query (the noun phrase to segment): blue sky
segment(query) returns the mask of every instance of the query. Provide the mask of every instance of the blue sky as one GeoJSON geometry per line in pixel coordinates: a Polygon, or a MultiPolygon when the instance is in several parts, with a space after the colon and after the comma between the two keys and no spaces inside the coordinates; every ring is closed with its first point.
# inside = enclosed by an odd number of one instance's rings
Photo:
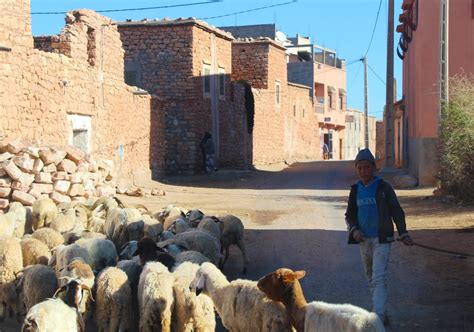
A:
{"type": "MultiPolygon", "coordinates": [[[[141,11],[116,12],[103,14],[117,20],[151,18],[162,18],[193,17],[202,18],[215,16],[284,3],[288,4],[231,16],[206,20],[211,24],[218,26],[276,23],[278,29],[290,37],[299,34],[305,36],[309,35],[314,43],[337,51],[338,57],[346,59],[348,63],[361,58],[366,52],[372,33],[380,0],[299,0],[295,2],[288,0],[225,0],[207,4],[141,11]]],[[[380,79],[370,70],[368,74],[369,86],[369,113],[381,119],[385,98],[385,86],[381,79],[385,82],[386,64],[386,45],[388,0],[382,0],[381,10],[374,36],[368,55],[369,66],[377,73],[380,79]]],[[[139,0],[132,1],[118,0],[72,0],[68,1],[56,0],[31,0],[31,12],[65,11],[82,8],[86,8],[98,10],[162,6],[206,2],[207,0],[139,0]]],[[[347,79],[348,107],[364,110],[363,74],[363,66],[361,62],[356,62],[347,66],[347,79]]],[[[64,24],[64,15],[32,15],[32,25],[33,35],[47,35],[59,33],[64,24]]],[[[397,99],[401,98],[401,62],[395,54],[395,77],[397,81],[397,99]]],[[[395,25],[398,20],[402,0],[395,0],[395,25]]],[[[399,37],[395,35],[395,44],[399,37]]]]}

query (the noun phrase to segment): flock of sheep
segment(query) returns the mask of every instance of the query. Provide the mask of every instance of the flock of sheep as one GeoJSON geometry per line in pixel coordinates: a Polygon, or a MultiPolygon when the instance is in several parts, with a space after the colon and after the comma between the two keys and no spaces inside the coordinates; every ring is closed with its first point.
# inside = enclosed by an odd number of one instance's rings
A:
{"type": "Polygon", "coordinates": [[[294,328],[299,331],[384,331],[383,326],[376,316],[360,308],[348,305],[328,305],[322,302],[307,303],[298,282],[302,272],[281,269],[262,278],[259,282],[239,279],[229,282],[221,270],[229,257],[229,246],[236,245],[240,248],[243,259],[243,273],[246,273],[248,260],[244,242],[244,227],[240,219],[231,215],[220,217],[207,216],[198,210],[185,211],[174,206],[169,206],[154,214],[143,206],[128,207],[116,197],[104,197],[84,203],[75,202],[57,205],[48,198],[38,199],[30,210],[19,203],[11,203],[8,213],[0,215],[0,320],[14,315],[22,326],[21,331],[82,331],[96,329],[103,331],[214,331],[216,327],[216,311],[228,331],[290,331],[294,328]]]}

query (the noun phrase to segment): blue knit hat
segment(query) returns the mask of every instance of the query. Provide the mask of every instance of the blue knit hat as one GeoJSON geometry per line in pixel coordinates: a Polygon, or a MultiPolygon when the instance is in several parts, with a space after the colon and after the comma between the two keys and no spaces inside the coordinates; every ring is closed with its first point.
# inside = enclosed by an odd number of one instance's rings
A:
{"type": "Polygon", "coordinates": [[[356,165],[359,161],[366,160],[370,162],[370,163],[375,164],[375,159],[373,155],[369,149],[367,148],[360,150],[357,155],[355,161],[356,165]]]}

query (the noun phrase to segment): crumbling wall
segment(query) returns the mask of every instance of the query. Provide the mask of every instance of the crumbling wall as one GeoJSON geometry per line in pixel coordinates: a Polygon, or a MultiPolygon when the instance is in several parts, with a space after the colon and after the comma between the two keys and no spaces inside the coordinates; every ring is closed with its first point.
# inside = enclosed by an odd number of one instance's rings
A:
{"type": "Polygon", "coordinates": [[[0,26],[0,45],[8,44],[12,52],[0,52],[0,136],[10,139],[16,138],[29,141],[38,145],[58,145],[73,144],[79,135],[86,135],[85,152],[94,156],[113,160],[115,164],[121,165],[121,179],[131,180],[134,173],[145,175],[150,172],[150,134],[151,130],[150,120],[153,105],[149,94],[136,94],[136,89],[125,84],[123,74],[123,51],[118,31],[109,19],[89,10],[74,11],[67,14],[65,27],[59,35],[36,39],[36,45],[41,49],[34,49],[29,22],[29,0],[2,2],[0,26]],[[90,127],[81,132],[73,122],[77,120],[90,123],[90,127]],[[10,15],[17,19],[12,21],[10,15]]]}

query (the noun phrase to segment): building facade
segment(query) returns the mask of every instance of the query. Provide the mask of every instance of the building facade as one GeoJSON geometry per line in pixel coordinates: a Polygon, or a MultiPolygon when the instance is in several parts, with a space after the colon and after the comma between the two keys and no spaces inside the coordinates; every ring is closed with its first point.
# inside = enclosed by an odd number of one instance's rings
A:
{"type": "Polygon", "coordinates": [[[198,145],[206,132],[212,133],[219,165],[245,168],[252,164],[252,137],[247,128],[244,89],[240,84],[231,82],[232,66],[232,35],[209,25],[205,22],[191,18],[171,20],[150,20],[119,22],[118,27],[125,51],[125,74],[127,82],[149,91],[155,98],[160,110],[159,120],[164,123],[164,136],[163,140],[165,155],[165,169],[167,173],[193,173],[203,169],[203,157],[198,145]]]}
{"type": "MultiPolygon", "coordinates": [[[[430,185],[435,184],[437,171],[436,162],[436,150],[439,133],[440,103],[442,70],[441,63],[441,33],[442,11],[441,0],[404,0],[402,6],[403,12],[400,16],[400,24],[397,29],[401,36],[397,53],[403,61],[403,119],[399,124],[400,131],[395,130],[395,136],[399,132],[404,136],[395,137],[395,142],[400,139],[400,145],[403,149],[403,164],[413,175],[417,176],[420,185],[430,185]]],[[[447,26],[447,67],[448,77],[452,78],[457,74],[474,72],[474,8],[472,0],[455,0],[448,1],[447,26]]]]}
{"type": "Polygon", "coordinates": [[[320,134],[321,150],[323,144],[327,144],[329,148],[329,159],[341,160],[345,157],[344,146],[344,139],[345,119],[347,107],[346,78],[345,62],[337,57],[337,52],[311,44],[309,38],[297,37],[289,39],[295,43],[293,46],[288,46],[290,53],[288,67],[288,81],[311,86],[311,95],[314,101],[314,110],[318,119],[318,125],[320,129],[320,134]]]}
{"type": "MultiPolygon", "coordinates": [[[[354,160],[357,154],[360,150],[365,148],[365,115],[362,111],[354,109],[348,109],[347,112],[346,119],[344,155],[344,160],[354,160]]],[[[368,116],[368,127],[369,149],[376,156],[376,117],[372,116],[368,116]]]]}

